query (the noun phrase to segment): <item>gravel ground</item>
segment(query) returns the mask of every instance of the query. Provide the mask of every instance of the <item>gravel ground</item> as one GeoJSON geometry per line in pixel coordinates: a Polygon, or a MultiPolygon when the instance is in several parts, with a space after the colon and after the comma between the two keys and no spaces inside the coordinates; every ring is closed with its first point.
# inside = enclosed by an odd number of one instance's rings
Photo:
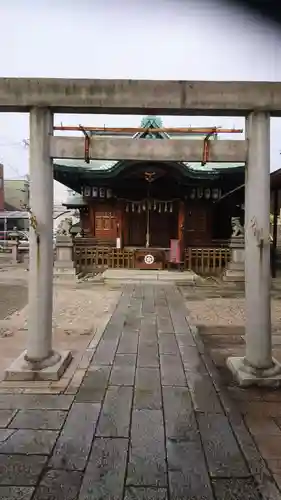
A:
{"type": "MultiPolygon", "coordinates": [[[[192,301],[186,300],[186,304],[189,314],[192,323],[196,324],[217,325],[244,325],[245,319],[245,303],[244,298],[208,298],[204,300],[192,301]]],[[[271,300],[272,324],[276,326],[280,325],[281,329],[281,300],[271,300]]]]}
{"type": "MultiPolygon", "coordinates": [[[[120,291],[101,286],[84,289],[77,289],[65,287],[55,287],[54,291],[53,324],[53,345],[55,349],[71,351],[74,359],[60,381],[52,384],[52,389],[57,390],[56,384],[62,384],[59,390],[64,390],[75,372],[77,366],[86,350],[94,340],[95,336],[100,330],[102,331],[114,310],[120,296],[120,291]]],[[[26,347],[27,333],[28,305],[26,305],[27,297],[27,288],[1,284],[1,294],[0,299],[1,305],[5,311],[0,319],[0,382],[3,378],[5,369],[17,358],[26,347]],[[20,302],[16,292],[19,288],[24,296],[24,301],[20,302]],[[13,313],[7,319],[7,312],[13,313]],[[5,301],[5,306],[2,305],[2,297],[5,301]],[[21,310],[15,309],[25,306],[21,310]]],[[[34,390],[34,381],[31,385],[27,390],[34,390]]],[[[5,390],[11,390],[9,382],[5,390]]],[[[16,382],[16,390],[21,390],[16,382]]]]}
{"type": "MultiPolygon", "coordinates": [[[[79,335],[86,335],[95,331],[96,325],[103,316],[113,309],[120,295],[120,291],[112,290],[100,286],[96,288],[84,289],[55,288],[53,299],[53,328],[55,333],[63,332],[69,335],[79,333],[79,335]]],[[[5,332],[11,334],[18,330],[27,330],[28,308],[28,304],[22,309],[17,311],[5,321],[0,322],[0,325],[5,332]]],[[[3,294],[7,294],[7,290],[14,287],[8,287],[3,284],[3,294]]],[[[15,301],[12,307],[16,310],[18,305],[15,301]]]]}
{"type": "Polygon", "coordinates": [[[195,301],[186,301],[186,305],[188,310],[190,319],[192,324],[217,325],[243,325],[245,320],[244,305],[244,299],[240,298],[207,298],[207,299],[195,301]]]}
{"type": "Polygon", "coordinates": [[[22,285],[9,285],[0,283],[0,320],[2,320],[9,316],[18,310],[23,308],[26,305],[28,297],[28,291],[26,286],[22,285]]]}

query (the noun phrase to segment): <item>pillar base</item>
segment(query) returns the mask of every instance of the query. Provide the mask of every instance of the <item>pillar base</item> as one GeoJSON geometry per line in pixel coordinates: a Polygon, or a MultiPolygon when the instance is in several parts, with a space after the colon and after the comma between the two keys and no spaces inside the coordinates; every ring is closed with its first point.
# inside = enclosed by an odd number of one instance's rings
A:
{"type": "Polygon", "coordinates": [[[26,350],[5,370],[4,380],[9,381],[30,381],[34,380],[49,381],[55,381],[59,380],[69,365],[72,359],[72,355],[70,351],[59,351],[53,352],[50,358],[46,358],[41,362],[36,362],[32,363],[26,360],[26,350]]]}
{"type": "Polygon", "coordinates": [[[245,363],[245,357],[229,357],[227,360],[227,366],[241,387],[248,387],[254,385],[262,387],[268,387],[277,388],[281,386],[281,364],[273,358],[273,364],[271,368],[265,369],[252,369],[249,365],[245,363]]]}

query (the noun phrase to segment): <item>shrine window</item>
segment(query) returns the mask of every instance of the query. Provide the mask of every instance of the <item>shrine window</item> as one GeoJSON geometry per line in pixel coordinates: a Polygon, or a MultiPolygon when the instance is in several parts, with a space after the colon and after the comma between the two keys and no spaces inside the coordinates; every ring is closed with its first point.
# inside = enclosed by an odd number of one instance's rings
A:
{"type": "Polygon", "coordinates": [[[96,231],[109,232],[115,231],[116,225],[116,219],[114,213],[110,212],[97,212],[95,218],[95,223],[96,231]]]}

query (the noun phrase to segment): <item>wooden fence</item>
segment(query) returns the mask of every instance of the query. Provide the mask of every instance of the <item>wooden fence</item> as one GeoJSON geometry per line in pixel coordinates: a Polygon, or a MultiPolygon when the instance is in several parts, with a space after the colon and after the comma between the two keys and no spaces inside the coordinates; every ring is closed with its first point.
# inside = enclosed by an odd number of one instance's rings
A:
{"type": "MultiPolygon", "coordinates": [[[[131,249],[118,249],[107,246],[96,246],[74,245],[74,259],[77,272],[95,272],[104,270],[108,268],[123,269],[135,269],[135,251],[131,249]]],[[[198,274],[209,275],[217,275],[223,272],[226,265],[230,258],[230,249],[221,247],[217,248],[208,247],[196,248],[189,247],[184,250],[184,268],[192,270],[198,274]]]]}
{"type": "Polygon", "coordinates": [[[134,250],[120,250],[115,248],[105,247],[90,247],[80,246],[75,248],[74,255],[75,264],[77,272],[101,271],[108,268],[123,269],[134,269],[134,250]]]}
{"type": "Polygon", "coordinates": [[[208,275],[217,275],[222,273],[228,262],[230,258],[230,248],[190,248],[192,247],[185,249],[184,254],[184,265],[185,269],[189,269],[199,274],[208,275]]]}

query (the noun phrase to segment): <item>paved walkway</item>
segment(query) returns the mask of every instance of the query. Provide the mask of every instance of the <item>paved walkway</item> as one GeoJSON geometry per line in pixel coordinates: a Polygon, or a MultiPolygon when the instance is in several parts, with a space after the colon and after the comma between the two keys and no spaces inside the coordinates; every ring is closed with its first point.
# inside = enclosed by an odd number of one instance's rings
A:
{"type": "Polygon", "coordinates": [[[0,498],[6,500],[20,499],[29,500],[137,500],[236,500],[279,499],[281,495],[269,473],[235,405],[233,406],[220,382],[217,372],[195,331],[189,328],[186,318],[187,311],[180,293],[175,287],[149,286],[125,287],[94,353],[84,358],[85,376],[77,383],[73,382],[63,394],[0,394],[0,498]]]}

